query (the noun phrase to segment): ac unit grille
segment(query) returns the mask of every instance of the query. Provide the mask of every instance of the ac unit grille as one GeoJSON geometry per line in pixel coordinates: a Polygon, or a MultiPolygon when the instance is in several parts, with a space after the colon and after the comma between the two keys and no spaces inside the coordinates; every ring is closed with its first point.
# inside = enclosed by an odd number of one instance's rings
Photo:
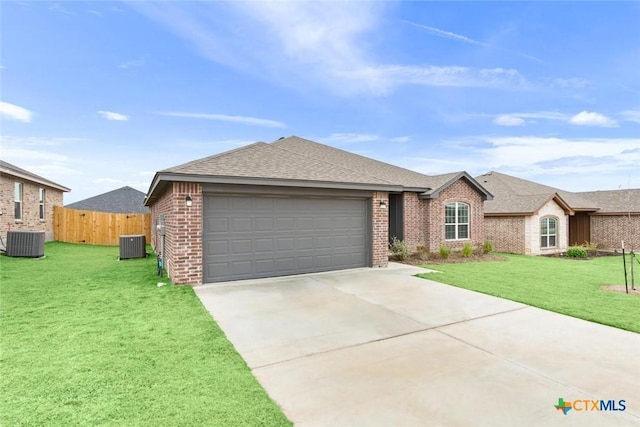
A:
{"type": "Polygon", "coordinates": [[[29,257],[36,258],[44,256],[44,252],[45,232],[37,231],[8,231],[7,236],[6,255],[13,257],[29,257]]]}
{"type": "Polygon", "coordinates": [[[146,239],[145,235],[124,235],[119,237],[120,259],[143,258],[146,256],[146,239]]]}

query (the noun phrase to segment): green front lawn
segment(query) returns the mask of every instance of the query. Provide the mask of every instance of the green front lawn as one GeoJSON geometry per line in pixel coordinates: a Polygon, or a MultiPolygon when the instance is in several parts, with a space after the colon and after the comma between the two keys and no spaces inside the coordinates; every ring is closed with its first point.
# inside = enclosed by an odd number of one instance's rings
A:
{"type": "Polygon", "coordinates": [[[255,379],[244,362],[200,303],[190,286],[157,286],[154,257],[118,261],[118,247],[85,246],[50,242],[45,248],[46,258],[41,260],[0,256],[1,314],[0,335],[0,425],[123,426],[192,426],[215,425],[279,426],[291,424],[255,379]]]}
{"type": "MultiPolygon", "coordinates": [[[[505,255],[508,261],[477,262],[452,264],[424,265],[441,273],[426,273],[418,276],[428,279],[504,298],[575,317],[640,333],[640,296],[601,290],[601,285],[624,285],[624,272],[621,256],[598,257],[590,260],[583,260],[515,255],[505,255]]],[[[638,273],[640,265],[636,265],[636,278],[640,277],[638,273]]],[[[636,286],[640,287],[640,280],[636,279],[636,286]]]]}

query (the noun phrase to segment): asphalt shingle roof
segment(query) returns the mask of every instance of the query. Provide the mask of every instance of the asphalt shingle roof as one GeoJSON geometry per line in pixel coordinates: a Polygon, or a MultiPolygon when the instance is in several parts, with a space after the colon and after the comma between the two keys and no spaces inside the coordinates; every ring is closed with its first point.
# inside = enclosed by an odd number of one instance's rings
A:
{"type": "Polygon", "coordinates": [[[576,193],[580,196],[591,201],[597,205],[600,209],[597,213],[640,213],[640,189],[622,189],[618,190],[582,192],[576,193]]]}
{"type": "Polygon", "coordinates": [[[145,213],[149,212],[149,208],[144,205],[145,193],[128,186],[127,186],[66,205],[65,207],[73,209],[112,213],[145,213]]]}
{"type": "Polygon", "coordinates": [[[602,213],[640,212],[640,189],[585,192],[571,192],[493,171],[476,177],[477,181],[491,192],[496,198],[485,203],[485,213],[533,213],[556,194],[573,210],[582,211],[591,211],[602,213]]]}
{"type": "Polygon", "coordinates": [[[193,161],[160,171],[156,174],[150,188],[149,199],[154,198],[157,187],[161,188],[166,182],[177,179],[186,180],[229,178],[248,178],[348,185],[366,185],[374,188],[415,191],[434,196],[441,190],[462,177],[466,179],[487,197],[491,197],[481,185],[465,172],[459,172],[435,176],[430,176],[294,136],[290,136],[271,143],[259,142],[233,150],[193,161]]]}
{"type": "Polygon", "coordinates": [[[276,146],[262,142],[259,142],[233,150],[160,171],[174,173],[199,175],[261,178],[308,181],[323,181],[349,183],[393,185],[396,184],[385,179],[367,174],[363,174],[347,168],[298,153],[291,150],[282,149],[276,146]]]}
{"type": "Polygon", "coordinates": [[[15,176],[20,178],[25,179],[66,192],[72,191],[70,189],[33,173],[26,170],[18,167],[5,161],[0,160],[0,173],[15,176]]]}

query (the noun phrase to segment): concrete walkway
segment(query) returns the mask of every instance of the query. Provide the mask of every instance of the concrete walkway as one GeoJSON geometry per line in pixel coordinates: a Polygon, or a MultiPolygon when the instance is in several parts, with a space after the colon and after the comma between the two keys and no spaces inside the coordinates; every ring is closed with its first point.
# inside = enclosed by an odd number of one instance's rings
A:
{"type": "Polygon", "coordinates": [[[389,269],[361,269],[279,278],[233,282],[196,287],[196,293],[270,395],[297,426],[640,426],[640,335],[565,316],[505,300],[414,277],[422,269],[394,264],[389,269]],[[625,411],[591,411],[591,402],[579,402],[566,415],[554,408],[560,397],[566,402],[601,400],[625,400],[625,411]]]}

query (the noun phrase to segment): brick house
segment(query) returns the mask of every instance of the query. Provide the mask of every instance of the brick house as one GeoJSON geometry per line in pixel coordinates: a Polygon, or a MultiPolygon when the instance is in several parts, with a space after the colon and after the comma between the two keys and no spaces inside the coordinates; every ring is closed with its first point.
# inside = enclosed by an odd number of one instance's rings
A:
{"type": "Polygon", "coordinates": [[[63,193],[70,191],[70,189],[4,161],[0,161],[0,219],[2,220],[0,232],[1,237],[6,243],[6,234],[7,230],[24,231],[44,231],[46,242],[54,239],[53,225],[53,214],[54,206],[63,206],[63,193]]]}
{"type": "Polygon", "coordinates": [[[150,186],[145,203],[151,210],[153,224],[152,243],[156,251],[162,254],[170,278],[176,283],[193,284],[304,273],[358,267],[383,267],[387,265],[388,247],[390,235],[406,241],[410,247],[424,246],[429,250],[437,250],[441,244],[456,249],[468,242],[478,246],[485,241],[483,202],[493,196],[466,172],[429,176],[297,137],[293,136],[270,143],[260,142],[157,172],[150,186]]]}
{"type": "Polygon", "coordinates": [[[536,255],[554,254],[564,252],[571,246],[589,242],[596,243],[600,249],[612,250],[620,249],[622,239],[626,242],[627,248],[640,249],[640,189],[582,192],[570,192],[496,172],[489,172],[475,179],[495,196],[485,203],[484,215],[485,237],[492,242],[496,251],[536,255]]]}

